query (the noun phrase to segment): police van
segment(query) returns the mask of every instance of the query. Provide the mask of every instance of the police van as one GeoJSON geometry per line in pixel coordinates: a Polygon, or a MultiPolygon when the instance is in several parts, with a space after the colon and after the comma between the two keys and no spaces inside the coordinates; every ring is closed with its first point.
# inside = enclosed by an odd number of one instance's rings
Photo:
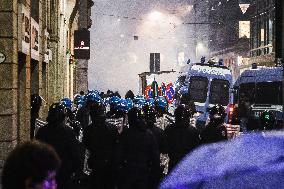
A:
{"type": "Polygon", "coordinates": [[[238,113],[239,121],[241,117],[247,118],[246,127],[250,130],[256,129],[260,127],[260,117],[263,112],[267,111],[271,112],[274,116],[275,122],[275,128],[283,128],[283,122],[282,87],[283,73],[283,67],[258,67],[254,63],[251,68],[242,72],[240,76],[237,79],[234,85],[234,101],[235,107],[238,107],[238,113]],[[245,108],[246,112],[245,114],[241,112],[242,111],[241,105],[242,103],[246,104],[245,108]]]}
{"type": "MultiPolygon", "coordinates": [[[[199,116],[196,119],[196,126],[200,131],[205,127],[206,121],[208,121],[209,114],[208,110],[216,104],[221,104],[227,111],[229,106],[232,102],[232,93],[229,91],[232,87],[232,75],[231,71],[228,67],[221,65],[202,63],[195,63],[191,64],[187,72],[186,77],[184,82],[184,86],[179,86],[179,89],[187,88],[186,92],[190,100],[194,102],[197,112],[199,112],[199,116]]],[[[229,120],[227,115],[226,122],[229,120]]]]}

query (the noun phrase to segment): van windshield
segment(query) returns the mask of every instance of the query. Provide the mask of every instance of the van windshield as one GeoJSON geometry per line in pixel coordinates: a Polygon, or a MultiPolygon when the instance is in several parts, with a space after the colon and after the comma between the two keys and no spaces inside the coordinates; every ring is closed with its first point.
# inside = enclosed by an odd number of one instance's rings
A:
{"type": "Polygon", "coordinates": [[[280,82],[262,82],[256,84],[256,90],[255,103],[258,104],[274,104],[274,105],[278,104],[278,105],[282,104],[282,83],[280,82]]]}
{"type": "Polygon", "coordinates": [[[185,82],[186,76],[181,76],[178,78],[178,82],[179,86],[181,86],[185,85],[185,82]]]}
{"type": "Polygon", "coordinates": [[[251,103],[249,104],[253,104],[256,101],[254,100],[255,94],[255,83],[244,83],[240,85],[239,95],[240,101],[245,101],[251,103]]]}
{"type": "Polygon", "coordinates": [[[207,94],[208,88],[208,79],[204,77],[193,76],[190,78],[189,91],[190,99],[195,102],[200,102],[202,103],[206,101],[207,94]]]}
{"type": "Polygon", "coordinates": [[[215,79],[213,79],[211,83],[210,90],[209,103],[214,104],[220,104],[224,106],[229,104],[229,91],[230,85],[229,81],[225,80],[215,79]]]}

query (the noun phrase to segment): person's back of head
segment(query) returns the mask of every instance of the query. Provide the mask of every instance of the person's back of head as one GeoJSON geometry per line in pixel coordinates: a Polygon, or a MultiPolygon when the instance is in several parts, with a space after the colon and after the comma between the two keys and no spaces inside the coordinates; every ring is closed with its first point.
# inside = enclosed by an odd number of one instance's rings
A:
{"type": "Polygon", "coordinates": [[[4,165],[2,176],[2,189],[36,189],[34,188],[43,189],[50,189],[56,188],[56,181],[55,179],[56,173],[60,166],[60,160],[57,154],[54,149],[50,146],[46,144],[36,141],[30,141],[16,147],[8,156],[4,165]]]}
{"type": "Polygon", "coordinates": [[[191,113],[190,109],[188,105],[180,104],[182,105],[180,105],[175,109],[174,113],[176,124],[182,123],[187,124],[191,123],[190,122],[191,113]]]}
{"type": "Polygon", "coordinates": [[[131,108],[128,112],[128,118],[129,128],[136,128],[145,129],[145,124],[143,112],[142,110],[136,107],[131,108]]]}
{"type": "Polygon", "coordinates": [[[42,97],[38,94],[35,94],[31,95],[31,108],[34,109],[39,109],[42,105],[42,97]]]}
{"type": "Polygon", "coordinates": [[[125,99],[129,98],[133,100],[135,95],[134,94],[130,89],[129,92],[128,90],[125,96],[125,99]]]}
{"type": "Polygon", "coordinates": [[[217,126],[218,125],[223,123],[226,116],[225,108],[221,105],[220,104],[216,104],[216,105],[212,107],[209,111],[210,124],[211,122],[212,124],[217,126]]]}
{"type": "Polygon", "coordinates": [[[48,113],[47,119],[46,119],[49,125],[50,124],[58,123],[63,123],[65,119],[66,114],[64,106],[59,103],[53,103],[50,107],[48,113]]]}
{"type": "Polygon", "coordinates": [[[148,126],[154,125],[154,124],[156,121],[156,111],[154,107],[155,106],[146,105],[143,107],[144,117],[145,115],[145,120],[148,126]]]}

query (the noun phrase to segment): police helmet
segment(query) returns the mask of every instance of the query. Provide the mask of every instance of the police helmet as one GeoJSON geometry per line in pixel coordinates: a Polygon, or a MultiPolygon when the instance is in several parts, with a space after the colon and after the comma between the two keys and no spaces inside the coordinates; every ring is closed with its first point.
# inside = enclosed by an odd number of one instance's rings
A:
{"type": "Polygon", "coordinates": [[[72,103],[71,99],[67,98],[63,98],[60,102],[60,104],[66,108],[71,110],[72,108],[72,103]]]}
{"type": "Polygon", "coordinates": [[[109,100],[110,108],[116,110],[118,106],[119,102],[120,104],[121,99],[117,96],[112,96],[109,100]]]}
{"type": "Polygon", "coordinates": [[[133,109],[134,104],[133,106],[133,102],[131,98],[127,98],[125,99],[127,103],[127,108],[128,112],[132,107],[133,109]]]}
{"type": "Polygon", "coordinates": [[[97,103],[102,104],[103,102],[103,101],[99,94],[94,92],[91,92],[86,95],[84,97],[85,102],[90,103],[97,103]]]}
{"type": "Polygon", "coordinates": [[[141,100],[145,100],[145,99],[143,95],[136,95],[133,100],[133,103],[135,104],[139,103],[137,102],[141,100]]]}
{"type": "Polygon", "coordinates": [[[78,94],[76,95],[75,96],[73,101],[75,105],[76,103],[77,106],[82,105],[83,105],[84,101],[84,96],[82,96],[78,94]]]}
{"type": "Polygon", "coordinates": [[[185,121],[189,121],[192,114],[191,113],[189,106],[184,104],[179,105],[176,109],[175,108],[174,114],[176,122],[185,121]]]}
{"type": "Polygon", "coordinates": [[[152,106],[156,105],[155,104],[155,100],[153,98],[150,98],[146,99],[145,105],[152,106]]]}
{"type": "Polygon", "coordinates": [[[263,112],[260,117],[260,129],[262,130],[266,129],[264,130],[271,130],[275,128],[275,116],[271,111],[267,111],[267,110],[263,112]]]}
{"type": "Polygon", "coordinates": [[[158,96],[156,100],[155,104],[157,111],[161,111],[163,112],[167,111],[167,108],[168,104],[166,98],[163,96],[158,96]]]}
{"type": "Polygon", "coordinates": [[[65,118],[66,114],[64,106],[60,103],[53,103],[49,108],[47,119],[46,119],[48,123],[56,123],[63,122],[65,118]]]}

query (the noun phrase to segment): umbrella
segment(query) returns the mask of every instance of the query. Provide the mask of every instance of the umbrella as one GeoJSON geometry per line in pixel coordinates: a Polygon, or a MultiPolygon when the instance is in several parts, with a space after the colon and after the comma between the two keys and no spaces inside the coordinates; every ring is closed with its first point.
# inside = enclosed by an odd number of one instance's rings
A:
{"type": "Polygon", "coordinates": [[[255,188],[260,189],[271,188],[275,189],[280,188],[284,188],[284,131],[276,131],[272,132],[268,132],[250,133],[239,137],[233,140],[207,145],[203,145],[187,155],[163,181],[160,185],[160,189],[191,189],[202,188],[206,189],[215,188],[221,189],[240,188],[244,189],[247,188],[255,188]]]}

